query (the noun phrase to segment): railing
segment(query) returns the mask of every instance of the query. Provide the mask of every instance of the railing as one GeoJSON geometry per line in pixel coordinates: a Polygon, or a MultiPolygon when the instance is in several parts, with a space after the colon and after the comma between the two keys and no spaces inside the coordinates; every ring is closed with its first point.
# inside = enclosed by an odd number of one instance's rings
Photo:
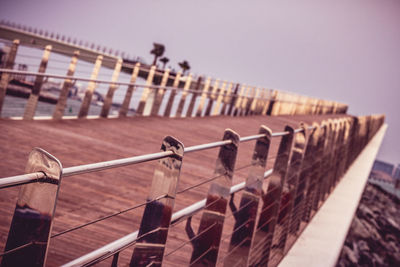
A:
{"type": "Polygon", "coordinates": [[[66,168],[53,156],[41,149],[35,149],[31,152],[26,168],[27,174],[0,179],[0,188],[21,186],[20,192],[2,259],[1,266],[23,266],[30,265],[41,266],[45,264],[50,239],[140,207],[145,207],[139,230],[65,264],[64,266],[89,266],[113,256],[112,266],[117,266],[120,252],[134,245],[130,265],[135,266],[160,266],[166,258],[170,258],[187,244],[192,244],[191,256],[186,254],[186,264],[192,265],[257,266],[276,266],[292,245],[327,197],[350,165],[383,123],[384,116],[347,117],[325,120],[319,125],[315,123],[311,126],[302,124],[296,129],[286,126],[283,132],[273,133],[265,126],[261,126],[258,134],[240,138],[237,133],[229,129],[224,132],[223,140],[184,148],[184,144],[172,137],[166,137],[161,144],[161,152],[127,158],[66,168]],[[55,234],[51,232],[58,191],[62,182],[60,178],[157,160],[152,185],[146,202],[55,234]],[[186,154],[219,147],[214,176],[199,184],[177,191],[181,167],[186,154]],[[232,186],[232,179],[235,172],[235,163],[240,142],[256,141],[246,181],[232,186]],[[181,193],[193,190],[206,183],[210,184],[206,198],[173,214],[175,200],[181,193]],[[185,220],[188,239],[182,243],[166,250],[169,229],[185,220]],[[197,234],[191,229],[192,216],[203,210],[197,234]],[[280,142],[276,156],[269,156],[270,145],[277,138],[280,142]],[[236,208],[234,196],[241,192],[240,206],[236,208]],[[273,169],[266,171],[266,162],[274,159],[273,169]],[[232,229],[228,235],[223,235],[224,225],[230,225],[232,229]],[[222,251],[222,244],[226,245],[226,251],[222,251]],[[226,211],[229,205],[231,214],[226,211]]]}
{"type": "MultiPolygon", "coordinates": [[[[138,63],[134,64],[124,61],[120,58],[106,59],[101,55],[93,58],[94,64],[90,78],[74,77],[80,53],[78,49],[73,53],[66,76],[46,72],[51,52],[66,54],[68,52],[55,50],[49,44],[45,48],[38,71],[15,70],[19,41],[15,40],[7,57],[4,68],[0,69],[1,76],[0,87],[0,113],[3,108],[5,96],[11,81],[18,84],[25,81],[24,77],[33,76],[34,80],[30,86],[31,90],[23,93],[29,98],[22,118],[30,120],[34,117],[39,99],[41,95],[44,79],[51,78],[63,81],[57,99],[52,99],[56,104],[52,117],[57,120],[63,118],[68,98],[76,81],[88,82],[77,117],[84,118],[88,116],[92,101],[98,85],[105,84],[109,86],[99,113],[100,117],[108,117],[114,101],[113,98],[119,87],[127,87],[123,100],[119,107],[118,116],[127,116],[131,108],[132,96],[138,88],[143,88],[142,93],[138,96],[139,100],[134,112],[137,115],[145,116],[154,115],[170,117],[229,115],[237,116],[258,114],[267,115],[322,114],[344,114],[347,110],[347,105],[299,95],[281,91],[214,79],[210,78],[196,77],[189,73],[186,77],[180,72],[174,73],[168,69],[158,69],[154,66],[149,66],[138,63]],[[111,80],[98,79],[100,67],[105,63],[113,65],[114,69],[111,80]],[[122,70],[130,72],[130,82],[118,82],[119,75],[122,70]],[[146,85],[139,85],[135,82],[139,76],[146,79],[146,85]]],[[[20,91],[15,94],[22,94],[20,91]]]]}

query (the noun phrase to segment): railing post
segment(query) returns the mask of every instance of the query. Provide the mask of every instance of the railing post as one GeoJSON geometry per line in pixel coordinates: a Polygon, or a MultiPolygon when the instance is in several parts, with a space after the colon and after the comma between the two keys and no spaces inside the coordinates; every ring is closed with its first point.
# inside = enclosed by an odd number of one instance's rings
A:
{"type": "Polygon", "coordinates": [[[182,75],[181,71],[178,71],[174,80],[173,85],[169,97],[164,114],[165,117],[171,117],[172,105],[173,107],[174,100],[177,93],[177,88],[179,87],[181,76],[182,75]]]}
{"type": "Polygon", "coordinates": [[[234,93],[230,95],[232,96],[228,96],[227,101],[224,107],[225,109],[228,104],[229,104],[229,108],[227,112],[225,113],[228,115],[233,116],[233,114],[234,106],[238,98],[238,94],[240,85],[241,84],[237,83],[233,92],[234,93]]]}
{"type": "MultiPolygon", "coordinates": [[[[258,134],[264,134],[264,136],[259,138],[256,142],[251,162],[251,166],[249,174],[247,178],[245,188],[240,203],[239,209],[232,209],[232,213],[234,214],[235,222],[234,228],[231,237],[228,253],[224,261],[224,266],[230,267],[233,266],[246,266],[249,254],[255,226],[258,207],[260,200],[264,178],[264,176],[271,139],[271,130],[265,126],[261,126],[258,134]]],[[[231,208],[234,207],[233,197],[232,195],[230,204],[231,208]]]]}
{"type": "Polygon", "coordinates": [[[230,140],[232,143],[222,146],[220,149],[216,163],[215,175],[222,176],[212,182],[209,189],[206,202],[206,205],[202,215],[197,237],[192,240],[193,250],[190,262],[190,266],[215,266],[218,256],[219,248],[227,206],[230,195],[230,186],[231,188],[239,141],[239,135],[230,129],[226,129],[224,135],[223,140],[230,140]]]}
{"type": "Polygon", "coordinates": [[[273,172],[267,180],[267,192],[262,196],[263,200],[263,204],[260,213],[251,249],[248,266],[267,266],[269,258],[273,237],[273,235],[278,216],[281,200],[281,196],[287,173],[293,139],[294,131],[292,127],[286,125],[285,130],[287,134],[282,137],[279,147],[277,157],[274,164],[273,172]]]}
{"type": "MultiPolygon", "coordinates": [[[[57,104],[54,110],[53,117],[54,120],[58,120],[62,119],[67,101],[68,97],[69,91],[73,83],[71,79],[65,79],[58,99],[57,104]]],[[[67,76],[72,77],[73,77],[78,59],[79,55],[79,51],[77,50],[76,50],[72,58],[67,72],[67,76]]]]}
{"type": "Polygon", "coordinates": [[[249,112],[251,104],[252,99],[254,95],[254,92],[255,88],[250,86],[249,86],[246,91],[245,97],[243,102],[242,105],[242,116],[247,116],[249,112]]]}
{"type": "Polygon", "coordinates": [[[101,110],[100,116],[106,118],[108,117],[109,111],[111,107],[112,103],[113,96],[115,91],[118,87],[115,83],[118,79],[121,70],[122,64],[122,60],[123,59],[119,58],[116,63],[109,88],[105,99],[101,110]]]}
{"type": "Polygon", "coordinates": [[[208,92],[210,85],[211,81],[211,77],[208,77],[205,82],[202,93],[197,109],[195,117],[196,116],[201,117],[203,110],[205,107],[205,102],[207,98],[208,92]]]}
{"type": "MultiPolygon", "coordinates": [[[[8,73],[1,73],[0,88],[0,115],[1,115],[3,104],[4,102],[9,81],[11,75],[8,73]]],[[[6,60],[4,68],[9,69],[13,69],[16,56],[18,48],[20,41],[16,39],[17,40],[14,40],[9,53],[6,60]]]]}
{"type": "Polygon", "coordinates": [[[250,107],[249,115],[256,115],[257,103],[259,102],[258,99],[260,96],[260,89],[258,86],[257,89],[256,87],[254,91],[253,89],[253,98],[251,102],[250,107]]]}
{"type": "MultiPolygon", "coordinates": [[[[40,92],[44,78],[43,76],[36,76],[32,91],[27,102],[23,117],[24,120],[32,120],[35,114],[37,105],[39,98],[40,92]]],[[[45,48],[38,72],[43,74],[46,70],[47,65],[51,50],[52,49],[51,45],[47,45],[45,48]]]]}
{"type": "Polygon", "coordinates": [[[101,66],[103,58],[103,56],[99,55],[96,59],[94,67],[91,76],[91,80],[88,85],[84,98],[82,102],[78,116],[78,118],[83,118],[87,117],[91,103],[92,98],[96,85],[96,84],[93,80],[97,79],[101,66]]]}
{"type": "Polygon", "coordinates": [[[186,115],[187,114],[183,114],[183,110],[186,100],[187,94],[188,96],[188,91],[190,88],[192,80],[192,75],[190,72],[189,74],[186,78],[185,84],[183,89],[182,92],[181,98],[179,102],[178,107],[176,112],[175,117],[185,117],[186,115]]]}
{"type": "Polygon", "coordinates": [[[146,83],[146,87],[144,87],[138,106],[136,113],[137,115],[148,116],[150,115],[151,109],[154,99],[154,88],[149,87],[151,86],[153,82],[154,76],[156,70],[156,66],[154,64],[150,69],[147,78],[146,83]]]}
{"type": "Polygon", "coordinates": [[[275,115],[274,113],[274,109],[276,109],[277,93],[277,91],[275,90],[271,90],[270,99],[268,104],[268,108],[266,114],[270,116],[275,115]]]}
{"type": "MultiPolygon", "coordinates": [[[[300,228],[301,220],[302,222],[306,210],[311,210],[311,200],[315,195],[315,188],[316,176],[318,173],[319,168],[318,147],[319,136],[321,131],[320,127],[317,123],[313,123],[312,127],[313,126],[308,135],[307,146],[304,155],[303,163],[299,177],[297,191],[294,199],[293,212],[291,219],[290,228],[290,233],[295,235],[299,232],[300,228]]],[[[287,249],[292,244],[288,244],[287,249]]]]}
{"type": "Polygon", "coordinates": [[[119,112],[119,116],[122,117],[126,116],[128,112],[130,104],[131,99],[135,88],[133,84],[135,83],[140,70],[140,62],[136,63],[132,72],[130,83],[131,85],[128,86],[125,97],[119,112]]]}
{"type": "Polygon", "coordinates": [[[176,191],[179,181],[180,172],[182,164],[184,149],[183,144],[173,137],[167,136],[163,141],[160,151],[172,151],[173,155],[166,158],[160,159],[154,173],[151,189],[148,197],[147,202],[142,219],[136,244],[131,259],[130,266],[161,266],[169,229],[172,213],[174,206],[176,191]]]}
{"type": "Polygon", "coordinates": [[[222,106],[220,114],[225,115],[227,114],[227,107],[231,101],[230,99],[232,98],[232,91],[234,83],[230,82],[224,97],[223,98],[222,106]]]}
{"type": "Polygon", "coordinates": [[[30,153],[25,173],[42,172],[46,173],[46,178],[38,182],[21,186],[18,199],[11,224],[5,248],[5,252],[12,250],[14,251],[3,256],[1,264],[2,267],[11,266],[44,266],[46,262],[47,251],[49,244],[50,236],[62,174],[62,168],[61,164],[56,158],[40,148],[36,148],[30,153]]]}
{"type": "Polygon", "coordinates": [[[153,116],[157,116],[162,102],[164,96],[166,91],[165,87],[166,87],[168,82],[170,70],[168,67],[164,72],[160,85],[160,88],[157,88],[155,93],[155,97],[151,112],[152,117],[153,116]]]}
{"type": "Polygon", "coordinates": [[[209,116],[211,115],[212,107],[214,103],[219,87],[219,79],[216,79],[214,83],[213,88],[209,96],[209,99],[207,107],[206,106],[205,116],[209,116]]]}
{"type": "MultiPolygon", "coordinates": [[[[225,90],[227,83],[228,82],[224,81],[221,87],[217,98],[215,103],[214,108],[211,114],[213,116],[219,115],[221,103],[224,97],[225,90]]],[[[231,86],[231,82],[230,85],[228,86],[231,86]]]]}
{"type": "Polygon", "coordinates": [[[245,92],[246,86],[244,83],[241,87],[240,92],[237,97],[235,103],[235,105],[232,116],[240,116],[241,111],[240,107],[241,108],[242,103],[245,92]]]}
{"type": "Polygon", "coordinates": [[[195,89],[194,87],[194,92],[192,93],[192,97],[186,113],[186,116],[190,117],[194,117],[192,116],[196,101],[197,98],[200,93],[201,90],[200,90],[202,83],[203,79],[202,76],[199,76],[196,82],[195,89]]]}
{"type": "Polygon", "coordinates": [[[306,147],[306,128],[308,127],[301,123],[301,128],[302,130],[294,134],[293,146],[288,168],[286,178],[283,184],[277,222],[275,227],[272,245],[274,252],[274,257],[271,257],[269,261],[273,264],[276,263],[283,257],[286,247],[292,215],[294,203],[298,186],[300,172],[302,167],[305,149],[306,147]]]}

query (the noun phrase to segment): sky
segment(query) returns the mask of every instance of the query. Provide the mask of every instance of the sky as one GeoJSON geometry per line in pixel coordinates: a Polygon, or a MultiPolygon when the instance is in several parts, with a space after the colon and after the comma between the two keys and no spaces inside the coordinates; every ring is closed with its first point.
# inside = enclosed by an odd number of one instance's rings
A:
{"type": "Polygon", "coordinates": [[[168,1],[154,0],[141,1],[127,0],[120,1],[92,0],[47,1],[37,0],[0,0],[0,19],[59,33],[126,52],[134,56],[139,56],[152,63],[150,52],[153,42],[163,43],[172,68],[179,69],[177,63],[187,59],[194,73],[271,89],[278,89],[345,103],[349,105],[349,113],[355,115],[385,114],[389,127],[378,156],[382,160],[395,164],[400,163],[400,143],[397,136],[400,132],[399,108],[400,90],[400,0],[305,0],[255,1],[218,0],[208,1],[172,0],[168,1]]]}

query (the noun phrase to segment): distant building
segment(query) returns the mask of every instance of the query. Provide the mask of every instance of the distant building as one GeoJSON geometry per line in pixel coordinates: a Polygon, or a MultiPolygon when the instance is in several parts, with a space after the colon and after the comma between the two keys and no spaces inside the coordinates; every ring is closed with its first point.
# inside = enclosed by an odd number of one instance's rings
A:
{"type": "Polygon", "coordinates": [[[400,164],[398,164],[394,172],[393,177],[394,179],[399,180],[400,180],[400,164]]]}
{"type": "Polygon", "coordinates": [[[380,171],[386,173],[392,177],[394,166],[395,165],[387,163],[382,161],[376,160],[375,159],[372,170],[376,171],[380,171]]]}

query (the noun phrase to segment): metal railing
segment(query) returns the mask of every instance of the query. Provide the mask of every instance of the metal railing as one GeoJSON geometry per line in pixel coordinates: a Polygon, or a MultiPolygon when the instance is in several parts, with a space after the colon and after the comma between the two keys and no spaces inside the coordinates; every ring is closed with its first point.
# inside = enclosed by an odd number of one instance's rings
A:
{"type": "Polygon", "coordinates": [[[27,174],[0,179],[0,188],[22,186],[14,214],[4,253],[0,254],[2,258],[2,266],[45,265],[50,239],[140,207],[145,207],[141,225],[138,230],[72,261],[64,266],[89,266],[113,256],[112,266],[117,266],[120,251],[135,245],[130,264],[134,266],[162,265],[163,259],[176,253],[187,244],[191,244],[193,248],[188,264],[226,265],[237,264],[244,266],[268,265],[276,266],[333,189],[350,165],[383,123],[384,116],[352,117],[348,116],[308,126],[301,124],[297,130],[287,126],[282,132],[272,133],[266,126],[261,126],[258,134],[239,138],[237,133],[229,129],[224,132],[223,140],[184,148],[183,144],[173,137],[164,138],[160,152],[127,158],[66,168],[53,156],[41,149],[34,149],[30,155],[26,168],[27,174]],[[145,202],[55,234],[50,233],[61,178],[75,175],[146,162],[158,160],[148,198],[145,202]],[[181,167],[186,154],[219,147],[214,176],[199,184],[177,191],[181,167]],[[251,163],[246,181],[232,186],[232,179],[234,175],[239,142],[256,141],[251,163]],[[211,184],[206,198],[178,211],[173,213],[175,200],[181,193],[192,190],[204,184],[211,184]],[[166,245],[169,228],[185,221],[188,240],[166,252],[166,245]],[[268,156],[270,145],[276,136],[280,139],[278,153],[273,157],[268,156]],[[192,228],[191,217],[203,210],[197,235],[192,228]],[[223,236],[223,224],[234,224],[232,232],[223,236]],[[240,208],[234,205],[234,195],[241,192],[240,208]],[[273,168],[266,171],[266,162],[274,159],[273,168]],[[226,252],[221,249],[221,243],[229,244],[226,252]],[[232,214],[226,214],[228,206],[232,214]],[[267,183],[265,191],[262,184],[267,183]]]}
{"type": "MultiPolygon", "coordinates": [[[[174,73],[168,69],[158,69],[154,66],[142,65],[138,62],[134,64],[129,64],[118,58],[108,58],[99,55],[89,61],[95,63],[90,78],[82,77],[74,77],[80,55],[80,51],[70,52],[71,58],[66,75],[45,72],[50,68],[52,72],[60,68],[48,67],[50,52],[66,54],[56,48],[47,45],[45,49],[37,72],[13,69],[18,64],[15,60],[18,54],[19,40],[15,40],[10,50],[4,66],[0,71],[1,75],[0,90],[0,113],[3,108],[6,93],[29,98],[25,108],[23,118],[30,119],[34,118],[39,98],[56,104],[51,118],[58,120],[64,118],[69,93],[73,91],[77,93],[78,89],[72,90],[76,81],[88,83],[83,95],[74,95],[81,102],[77,118],[87,118],[90,108],[95,108],[91,105],[95,94],[103,103],[99,108],[99,117],[108,117],[111,110],[118,112],[118,116],[125,116],[132,114],[143,116],[159,116],[172,117],[230,115],[234,116],[249,115],[284,115],[307,114],[345,114],[348,106],[337,102],[318,99],[287,92],[214,79],[201,77],[194,77],[191,73],[183,77],[181,72],[174,73]],[[64,82],[59,84],[59,97],[47,97],[42,93],[46,78],[57,79],[64,82]],[[114,70],[110,80],[98,78],[100,69],[102,65],[113,66],[114,70]],[[118,87],[127,87],[125,95],[119,95],[123,103],[115,103],[114,94],[118,94],[118,87]],[[130,82],[119,82],[118,80],[121,70],[131,75],[130,82]],[[106,84],[110,87],[101,94],[96,91],[97,87],[106,84]],[[136,83],[138,76],[147,80],[144,86],[136,83]],[[137,107],[131,108],[131,102],[134,94],[138,103],[137,107]],[[33,76],[34,80],[31,84],[27,84],[24,77],[33,76]],[[32,88],[24,90],[20,88],[23,85],[32,88]],[[143,92],[139,93],[137,89],[142,87],[143,92]],[[164,92],[170,91],[169,95],[164,92]]],[[[29,61],[30,56],[22,54],[23,60],[29,61]]]]}

